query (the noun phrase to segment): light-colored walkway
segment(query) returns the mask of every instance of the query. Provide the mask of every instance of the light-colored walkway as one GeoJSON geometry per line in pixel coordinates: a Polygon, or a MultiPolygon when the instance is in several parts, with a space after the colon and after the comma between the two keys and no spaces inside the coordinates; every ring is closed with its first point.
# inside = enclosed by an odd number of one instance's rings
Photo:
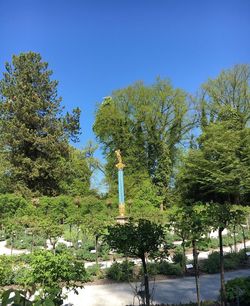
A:
{"type": "MultiPolygon", "coordinates": [[[[84,289],[79,289],[79,294],[77,295],[72,292],[70,292],[67,300],[65,300],[65,305],[84,306],[119,306],[132,305],[134,300],[134,305],[138,305],[138,300],[134,298],[134,295],[132,286],[135,287],[136,283],[130,285],[126,283],[119,283],[121,284],[99,285],[86,285],[84,289]]],[[[154,287],[154,302],[159,303],[184,303],[196,300],[195,281],[194,277],[186,277],[184,278],[164,280],[150,283],[151,291],[154,287]]],[[[218,298],[220,285],[220,277],[218,273],[213,275],[205,275],[200,277],[201,295],[202,300],[215,300],[218,298]]],[[[225,273],[226,280],[242,276],[250,276],[250,269],[245,270],[241,270],[225,273]]]]}
{"type": "MultiPolygon", "coordinates": [[[[11,248],[7,248],[6,245],[6,241],[0,241],[0,255],[11,255],[11,248]]],[[[13,249],[12,253],[13,255],[17,254],[28,253],[28,251],[26,250],[19,250],[13,249]]]]}

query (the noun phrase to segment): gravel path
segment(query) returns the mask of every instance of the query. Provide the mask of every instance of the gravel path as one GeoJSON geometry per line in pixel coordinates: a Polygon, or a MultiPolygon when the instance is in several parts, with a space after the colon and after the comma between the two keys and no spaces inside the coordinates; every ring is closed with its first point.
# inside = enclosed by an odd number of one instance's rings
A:
{"type": "MultiPolygon", "coordinates": [[[[118,283],[120,284],[98,285],[86,285],[84,289],[79,289],[79,294],[77,295],[72,292],[70,292],[67,300],[65,300],[65,305],[84,306],[118,306],[133,305],[138,305],[138,300],[133,291],[137,284],[135,283],[130,284],[124,283],[118,283]]],[[[151,291],[153,287],[154,295],[153,293],[155,303],[183,303],[192,301],[196,301],[195,281],[194,277],[186,277],[184,278],[162,280],[150,283],[151,291]]],[[[216,300],[218,297],[220,285],[220,277],[218,273],[213,275],[204,275],[200,277],[201,297],[202,300],[216,300]]],[[[250,276],[250,269],[240,270],[225,273],[226,280],[242,276],[250,276]]]]}

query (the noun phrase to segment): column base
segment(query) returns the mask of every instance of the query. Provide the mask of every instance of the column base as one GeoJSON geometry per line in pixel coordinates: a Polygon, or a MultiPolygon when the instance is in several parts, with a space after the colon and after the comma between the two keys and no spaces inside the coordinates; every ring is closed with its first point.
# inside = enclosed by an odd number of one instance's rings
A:
{"type": "Polygon", "coordinates": [[[120,216],[116,217],[116,219],[117,223],[123,225],[127,222],[128,218],[129,217],[123,216],[120,216]]]}

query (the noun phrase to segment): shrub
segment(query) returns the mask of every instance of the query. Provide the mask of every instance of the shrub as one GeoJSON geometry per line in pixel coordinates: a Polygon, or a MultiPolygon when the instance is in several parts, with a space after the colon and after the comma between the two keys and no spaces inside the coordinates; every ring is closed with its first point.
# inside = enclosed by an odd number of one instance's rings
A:
{"type": "Polygon", "coordinates": [[[159,268],[159,263],[148,263],[147,266],[147,270],[149,275],[153,276],[158,274],[160,273],[159,268]]]}
{"type": "Polygon", "coordinates": [[[247,257],[245,252],[249,252],[250,250],[248,247],[245,251],[245,249],[241,249],[237,254],[237,255],[239,259],[240,264],[243,265],[246,263],[247,263],[248,259],[248,257],[247,257]]]}
{"type": "Polygon", "coordinates": [[[12,267],[12,257],[8,257],[4,255],[0,256],[0,286],[3,286],[11,284],[13,281],[13,276],[14,278],[12,267]]]}
{"type": "Polygon", "coordinates": [[[212,252],[212,253],[208,255],[208,258],[204,260],[202,265],[201,268],[204,271],[211,274],[219,272],[220,268],[220,256],[219,252],[212,252]]]}
{"type": "Polygon", "coordinates": [[[59,242],[58,244],[57,242],[56,248],[56,252],[57,254],[67,251],[68,249],[67,245],[65,243],[59,242]]]}
{"type": "Polygon", "coordinates": [[[247,278],[238,278],[231,280],[229,280],[226,284],[226,297],[228,302],[232,305],[236,305],[237,301],[237,297],[239,300],[239,305],[244,306],[250,305],[250,277],[245,277],[247,278]]]}
{"type": "Polygon", "coordinates": [[[95,261],[96,257],[96,255],[91,253],[89,252],[91,251],[84,249],[86,248],[82,248],[75,250],[75,255],[77,259],[82,260],[91,261],[95,261]]]}
{"type": "MultiPolygon", "coordinates": [[[[173,256],[173,262],[176,264],[181,264],[179,265],[183,268],[184,257],[183,252],[175,252],[175,254],[173,256]]],[[[185,257],[185,262],[187,261],[187,257],[185,257]]]]}
{"type": "Polygon", "coordinates": [[[160,274],[169,275],[174,275],[178,276],[182,275],[182,269],[180,265],[181,264],[173,264],[166,261],[162,261],[164,262],[159,263],[159,272],[160,274]]]}
{"type": "Polygon", "coordinates": [[[107,277],[113,280],[120,281],[130,281],[134,279],[133,273],[134,263],[126,260],[121,263],[116,262],[112,264],[112,266],[108,269],[107,273],[107,277]]]}
{"type": "Polygon", "coordinates": [[[6,239],[5,234],[6,233],[2,230],[0,230],[0,241],[4,241],[6,239]]]}
{"type": "Polygon", "coordinates": [[[236,269],[240,266],[240,258],[238,254],[239,253],[229,253],[224,256],[224,266],[225,270],[229,270],[236,269]]]}
{"type": "MultiPolygon", "coordinates": [[[[39,236],[35,236],[33,237],[30,235],[21,234],[16,238],[14,239],[13,243],[13,247],[16,249],[30,249],[33,244],[33,247],[42,246],[44,246],[45,242],[45,241],[44,237],[39,236]]],[[[7,239],[7,246],[10,246],[11,244],[11,239],[7,239]]]]}
{"type": "Polygon", "coordinates": [[[103,271],[100,266],[101,265],[95,264],[87,268],[86,269],[86,274],[87,272],[86,280],[88,281],[92,281],[96,278],[98,278],[99,279],[104,277],[104,275],[103,271]]]}

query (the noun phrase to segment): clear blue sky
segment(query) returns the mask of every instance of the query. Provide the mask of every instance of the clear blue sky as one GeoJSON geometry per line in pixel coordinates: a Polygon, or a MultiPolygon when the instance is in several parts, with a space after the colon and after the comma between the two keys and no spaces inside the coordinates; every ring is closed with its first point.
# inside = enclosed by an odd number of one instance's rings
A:
{"type": "Polygon", "coordinates": [[[143,80],[148,84],[152,83],[157,75],[170,78],[176,87],[181,87],[193,94],[207,78],[216,76],[223,68],[228,68],[237,63],[250,63],[250,0],[111,0],[0,0],[0,72],[4,71],[4,62],[10,61],[13,54],[29,51],[39,52],[54,72],[54,78],[59,80],[59,93],[63,98],[63,103],[68,110],[78,106],[82,109],[81,125],[82,129],[81,143],[76,146],[83,147],[88,139],[94,139],[92,128],[96,103],[101,101],[104,96],[110,95],[113,90],[127,86],[137,80],[143,80]]]}

